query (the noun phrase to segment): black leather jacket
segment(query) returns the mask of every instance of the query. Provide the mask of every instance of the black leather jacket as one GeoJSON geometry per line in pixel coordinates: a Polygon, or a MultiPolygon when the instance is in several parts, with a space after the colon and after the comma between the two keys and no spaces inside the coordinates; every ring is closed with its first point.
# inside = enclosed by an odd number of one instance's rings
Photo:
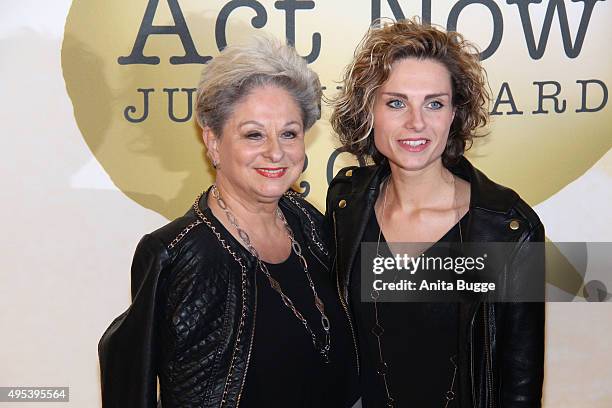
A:
{"type": "MultiPolygon", "coordinates": [[[[459,362],[459,403],[462,408],[475,407],[540,407],[543,378],[544,348],[544,303],[491,303],[478,301],[460,304],[459,362]]],[[[342,304],[345,308],[349,305],[348,292],[349,278],[368,220],[378,196],[380,184],[390,172],[388,164],[378,166],[349,167],[340,171],[330,184],[327,198],[326,221],[333,234],[330,241],[332,264],[342,304]]],[[[544,238],[544,229],[537,215],[514,191],[494,183],[469,163],[466,158],[461,158],[460,163],[449,170],[470,183],[471,191],[468,226],[463,235],[465,242],[516,242],[513,262],[522,263],[523,246],[530,242],[542,242],[544,238]]],[[[509,276],[520,284],[521,276],[509,276]]],[[[520,270],[520,265],[513,265],[513,270],[520,270]]]]}
{"type": "MultiPolygon", "coordinates": [[[[132,303],[128,310],[112,322],[99,343],[103,408],[151,408],[157,406],[156,377],[159,376],[162,404],[164,408],[219,407],[238,407],[245,380],[254,335],[256,302],[255,258],[231,236],[213,215],[207,204],[207,193],[186,214],[158,230],[143,237],[137,248],[132,265],[132,303]],[[198,203],[201,214],[197,214],[198,203]]],[[[305,247],[328,268],[328,253],[320,237],[322,215],[296,193],[288,192],[278,202],[283,212],[292,212],[301,222],[303,235],[307,240],[305,247]]]]}

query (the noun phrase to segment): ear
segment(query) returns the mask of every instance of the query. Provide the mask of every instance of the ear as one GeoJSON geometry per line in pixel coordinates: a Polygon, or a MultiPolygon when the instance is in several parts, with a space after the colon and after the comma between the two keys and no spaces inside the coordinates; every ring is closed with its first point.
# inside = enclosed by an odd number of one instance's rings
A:
{"type": "Polygon", "coordinates": [[[220,140],[218,136],[214,133],[210,127],[206,126],[203,128],[202,135],[203,141],[206,146],[207,150],[207,154],[213,164],[219,162],[219,146],[220,140]]]}

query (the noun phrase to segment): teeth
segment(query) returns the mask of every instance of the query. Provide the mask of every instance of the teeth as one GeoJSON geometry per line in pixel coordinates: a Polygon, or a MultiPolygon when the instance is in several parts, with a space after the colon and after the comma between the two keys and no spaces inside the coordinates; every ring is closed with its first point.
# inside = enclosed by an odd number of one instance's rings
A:
{"type": "Polygon", "coordinates": [[[274,170],[266,169],[260,169],[260,171],[262,171],[266,173],[273,174],[277,174],[281,173],[284,169],[278,169],[274,170]]]}
{"type": "Polygon", "coordinates": [[[402,144],[406,144],[412,147],[414,147],[422,145],[426,143],[428,141],[421,139],[423,140],[413,140],[401,141],[402,144]]]}

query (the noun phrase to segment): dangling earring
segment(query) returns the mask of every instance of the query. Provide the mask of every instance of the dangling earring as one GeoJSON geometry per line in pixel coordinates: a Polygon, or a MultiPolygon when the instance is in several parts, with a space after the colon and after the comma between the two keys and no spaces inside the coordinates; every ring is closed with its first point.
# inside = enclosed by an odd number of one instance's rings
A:
{"type": "Polygon", "coordinates": [[[215,160],[213,160],[212,165],[214,169],[218,170],[220,167],[219,163],[215,160]]]}

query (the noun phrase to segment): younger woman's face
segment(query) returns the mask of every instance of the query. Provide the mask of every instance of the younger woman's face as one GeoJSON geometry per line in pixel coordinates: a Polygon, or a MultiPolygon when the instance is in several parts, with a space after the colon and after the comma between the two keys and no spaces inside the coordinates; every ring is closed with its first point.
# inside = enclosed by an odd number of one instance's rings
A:
{"type": "Polygon", "coordinates": [[[442,154],[445,149],[450,129],[456,111],[452,103],[452,89],[450,73],[442,63],[429,59],[405,58],[394,63],[388,80],[376,92],[374,107],[374,139],[377,150],[388,159],[392,168],[397,168],[407,171],[422,171],[433,165],[440,165],[442,154]]]}

